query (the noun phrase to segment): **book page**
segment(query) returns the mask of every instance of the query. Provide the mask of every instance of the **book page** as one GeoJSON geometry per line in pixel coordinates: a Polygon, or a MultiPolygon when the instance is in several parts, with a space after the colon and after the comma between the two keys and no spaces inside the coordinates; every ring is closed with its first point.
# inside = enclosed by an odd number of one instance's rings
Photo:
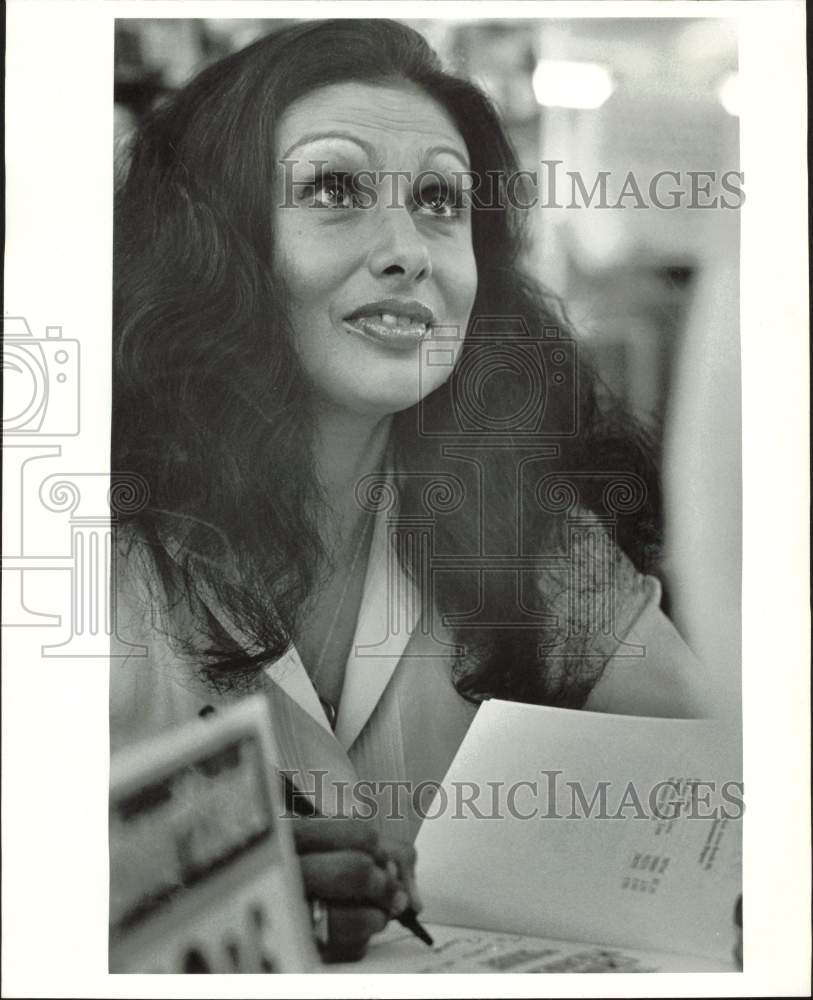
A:
{"type": "Polygon", "coordinates": [[[741,884],[742,789],[737,735],[723,731],[716,722],[625,717],[492,701],[483,704],[448,773],[428,808],[416,845],[425,921],[604,945],[684,953],[729,962],[735,941],[734,911],[741,884]]]}
{"type": "Polygon", "coordinates": [[[650,952],[469,929],[432,925],[427,928],[434,939],[434,946],[429,948],[393,921],[386,931],[371,941],[368,954],[362,962],[324,966],[321,971],[348,973],[564,973],[723,972],[736,971],[732,962],[726,964],[700,958],[654,951],[650,952]]]}

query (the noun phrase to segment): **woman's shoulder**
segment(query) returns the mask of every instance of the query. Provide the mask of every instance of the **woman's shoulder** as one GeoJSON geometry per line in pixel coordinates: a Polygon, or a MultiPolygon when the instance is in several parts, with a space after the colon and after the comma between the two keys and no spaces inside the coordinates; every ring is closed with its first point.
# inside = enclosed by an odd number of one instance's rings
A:
{"type": "Polygon", "coordinates": [[[550,650],[552,665],[566,671],[574,656],[583,656],[586,694],[583,709],[608,713],[668,717],[698,717],[708,713],[707,671],[661,608],[662,588],[658,578],[640,571],[615,541],[613,527],[591,512],[580,510],[563,549],[568,556],[562,567],[544,572],[538,581],[558,619],[557,641],[550,650]]]}
{"type": "Polygon", "coordinates": [[[195,716],[213,697],[202,676],[200,663],[191,650],[200,631],[201,608],[196,610],[189,598],[173,587],[172,567],[166,564],[161,549],[130,526],[119,526],[114,536],[112,577],[114,620],[117,655],[111,657],[110,682],[110,735],[113,748],[145,738],[195,716]]]}
{"type": "Polygon", "coordinates": [[[193,583],[190,574],[183,569],[182,548],[174,538],[147,535],[133,525],[121,525],[114,533],[114,563],[112,577],[118,623],[121,628],[146,631],[163,635],[166,640],[184,648],[193,646],[195,637],[205,640],[206,630],[201,631],[202,623],[210,614],[193,583]]]}
{"type": "Polygon", "coordinates": [[[653,577],[652,596],[606,663],[584,706],[586,710],[617,714],[672,718],[707,718],[714,713],[708,669],[694,653],[672,622],[660,608],[660,585],[653,577]]]}

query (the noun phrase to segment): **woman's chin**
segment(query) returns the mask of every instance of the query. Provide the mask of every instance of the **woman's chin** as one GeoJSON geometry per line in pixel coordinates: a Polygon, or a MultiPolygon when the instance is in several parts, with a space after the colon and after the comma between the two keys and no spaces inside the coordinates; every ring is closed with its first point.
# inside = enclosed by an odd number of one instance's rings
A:
{"type": "Polygon", "coordinates": [[[383,417],[396,414],[415,406],[419,403],[421,397],[414,393],[395,394],[360,400],[355,404],[356,412],[367,415],[383,417]]]}
{"type": "Polygon", "coordinates": [[[340,384],[338,379],[316,387],[318,395],[330,403],[331,409],[338,409],[349,414],[377,417],[385,417],[414,407],[443,384],[444,379],[435,379],[428,385],[413,373],[406,377],[400,372],[401,377],[392,377],[392,373],[370,371],[368,378],[361,382],[356,379],[340,384]]]}

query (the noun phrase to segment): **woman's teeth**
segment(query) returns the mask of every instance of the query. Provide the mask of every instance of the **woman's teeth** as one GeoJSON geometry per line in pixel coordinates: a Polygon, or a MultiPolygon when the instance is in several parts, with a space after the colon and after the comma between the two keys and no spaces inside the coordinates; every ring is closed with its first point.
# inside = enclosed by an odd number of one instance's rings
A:
{"type": "Polygon", "coordinates": [[[358,317],[349,321],[354,327],[385,333],[416,337],[423,337],[429,332],[429,325],[406,315],[387,313],[381,313],[358,317]]]}
{"type": "Polygon", "coordinates": [[[420,325],[425,327],[425,324],[418,324],[418,322],[405,315],[399,315],[387,313],[380,313],[380,320],[385,326],[392,327],[409,327],[413,325],[420,325]]]}

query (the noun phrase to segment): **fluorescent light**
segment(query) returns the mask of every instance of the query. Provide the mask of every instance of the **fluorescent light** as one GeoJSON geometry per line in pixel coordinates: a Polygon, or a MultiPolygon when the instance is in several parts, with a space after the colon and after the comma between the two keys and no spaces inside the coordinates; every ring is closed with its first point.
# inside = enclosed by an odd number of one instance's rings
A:
{"type": "Polygon", "coordinates": [[[560,60],[541,59],[538,63],[533,75],[532,85],[537,102],[542,106],[584,109],[594,109],[603,105],[613,92],[614,86],[612,79],[606,68],[596,63],[560,60]]]}
{"type": "Polygon", "coordinates": [[[735,72],[731,72],[726,75],[719,84],[717,92],[719,100],[726,112],[733,116],[739,116],[740,105],[739,92],[739,74],[735,72]]]}

